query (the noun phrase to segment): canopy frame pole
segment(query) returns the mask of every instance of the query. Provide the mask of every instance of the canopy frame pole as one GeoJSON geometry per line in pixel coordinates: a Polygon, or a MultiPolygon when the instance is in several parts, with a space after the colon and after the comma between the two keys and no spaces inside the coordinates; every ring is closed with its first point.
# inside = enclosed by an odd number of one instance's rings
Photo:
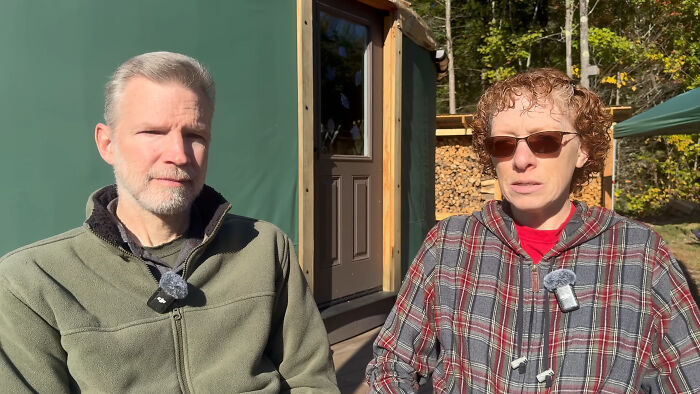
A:
{"type": "Polygon", "coordinates": [[[612,147],[613,147],[612,152],[612,158],[613,164],[611,184],[611,209],[614,213],[615,210],[616,190],[616,180],[617,162],[616,158],[618,146],[619,139],[613,138],[612,147]]]}

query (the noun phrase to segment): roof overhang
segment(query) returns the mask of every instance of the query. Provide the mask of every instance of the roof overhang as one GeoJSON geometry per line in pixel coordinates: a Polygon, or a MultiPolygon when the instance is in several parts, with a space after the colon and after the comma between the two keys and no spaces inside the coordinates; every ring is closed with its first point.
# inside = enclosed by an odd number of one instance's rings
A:
{"type": "Polygon", "coordinates": [[[435,51],[437,48],[437,43],[430,29],[425,22],[414,10],[410,8],[410,3],[403,0],[357,0],[360,2],[368,5],[374,8],[389,11],[395,11],[400,22],[399,27],[403,34],[410,38],[413,42],[429,51],[435,51]]]}

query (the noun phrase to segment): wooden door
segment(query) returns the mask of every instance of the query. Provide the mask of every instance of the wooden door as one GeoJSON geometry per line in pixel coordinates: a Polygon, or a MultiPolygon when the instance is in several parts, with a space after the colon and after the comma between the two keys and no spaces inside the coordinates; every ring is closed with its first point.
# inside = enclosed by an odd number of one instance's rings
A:
{"type": "Polygon", "coordinates": [[[314,107],[317,111],[315,115],[315,244],[314,291],[317,302],[322,305],[380,290],[382,283],[382,100],[382,16],[375,10],[354,2],[325,0],[315,3],[315,91],[314,107]]]}

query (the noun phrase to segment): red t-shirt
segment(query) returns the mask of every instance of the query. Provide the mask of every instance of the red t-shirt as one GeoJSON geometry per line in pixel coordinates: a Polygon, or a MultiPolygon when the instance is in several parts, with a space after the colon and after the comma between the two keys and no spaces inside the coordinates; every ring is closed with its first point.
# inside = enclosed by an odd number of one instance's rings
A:
{"type": "Polygon", "coordinates": [[[560,238],[561,234],[575,211],[575,207],[572,202],[569,215],[559,228],[552,230],[539,230],[529,227],[520,225],[515,222],[515,227],[522,247],[532,259],[536,265],[546,253],[553,248],[560,238]]]}

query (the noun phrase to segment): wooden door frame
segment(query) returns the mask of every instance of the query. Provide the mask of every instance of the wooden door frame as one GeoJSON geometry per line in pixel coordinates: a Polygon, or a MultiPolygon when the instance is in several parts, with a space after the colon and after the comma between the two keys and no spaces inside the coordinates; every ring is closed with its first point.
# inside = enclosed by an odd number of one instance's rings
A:
{"type": "MultiPolygon", "coordinates": [[[[401,172],[401,100],[402,34],[398,15],[391,2],[385,0],[359,1],[380,10],[389,11],[389,15],[384,19],[383,66],[383,147],[382,177],[383,191],[382,214],[383,218],[382,265],[382,283],[383,291],[398,291],[401,281],[401,196],[400,192],[401,172]]],[[[298,224],[299,233],[298,244],[299,263],[309,285],[314,291],[314,181],[314,108],[313,104],[314,92],[313,58],[314,52],[313,7],[314,0],[297,0],[297,67],[298,89],[298,224]]]]}

